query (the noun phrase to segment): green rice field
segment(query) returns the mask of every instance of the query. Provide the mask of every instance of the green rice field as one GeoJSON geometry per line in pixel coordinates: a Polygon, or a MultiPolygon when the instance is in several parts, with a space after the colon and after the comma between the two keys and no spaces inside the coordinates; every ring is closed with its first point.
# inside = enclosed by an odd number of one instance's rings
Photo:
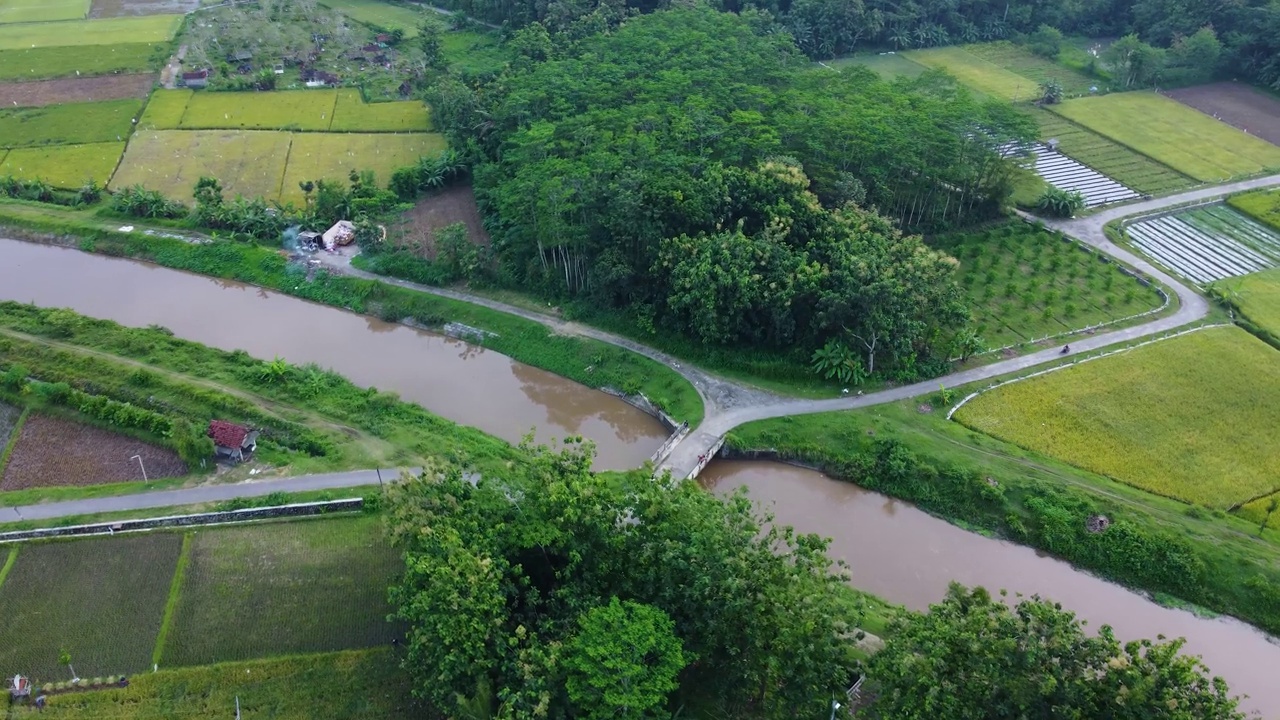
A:
{"type": "Polygon", "coordinates": [[[107,46],[93,45],[62,47],[47,47],[0,50],[0,81],[34,80],[77,75],[88,76],[105,74],[142,72],[156,68],[163,63],[163,58],[155,55],[164,55],[164,44],[130,42],[107,46]]]}
{"type": "Polygon", "coordinates": [[[1218,281],[1232,292],[1233,301],[1248,319],[1273,335],[1280,338],[1280,268],[1264,271],[1226,280],[1218,281]]]}
{"type": "Polygon", "coordinates": [[[412,705],[410,677],[400,667],[400,658],[389,648],[373,649],[267,659],[187,668],[167,668],[130,677],[130,688],[52,695],[43,713],[27,707],[11,709],[9,718],[52,720],[171,720],[233,718],[237,699],[244,719],[295,720],[414,720],[425,716],[423,710],[412,705]]]}
{"type": "Polygon", "coordinates": [[[1063,153],[1137,191],[1154,195],[1167,193],[1187,188],[1197,184],[1195,180],[1132,149],[1098,134],[1057,114],[1038,108],[1028,107],[1023,109],[1037,121],[1040,129],[1039,137],[1043,140],[1056,139],[1060,142],[1059,148],[1063,153]]]}
{"type": "Polygon", "coordinates": [[[1280,168],[1280,148],[1166,97],[1143,91],[1074,99],[1050,107],[1055,112],[1092,130],[1195,179],[1208,182],[1280,168]]]}
{"type": "Polygon", "coordinates": [[[181,535],[158,533],[80,541],[25,543],[18,546],[16,560],[0,588],[0,611],[7,621],[0,625],[0,665],[7,672],[19,672],[39,682],[71,680],[70,670],[59,664],[59,652],[63,647],[69,652],[76,672],[83,678],[148,670],[182,541],[181,535]]]}
{"type": "Polygon", "coordinates": [[[123,142],[132,132],[134,119],[142,108],[142,101],[134,98],[108,101],[54,105],[39,107],[0,109],[0,146],[13,148],[43,145],[56,145],[110,142],[123,142]]]}
{"type": "Polygon", "coordinates": [[[394,170],[415,163],[420,156],[438,153],[446,149],[447,143],[442,135],[430,133],[394,134],[375,134],[295,133],[282,186],[281,201],[299,203],[305,199],[297,184],[301,181],[328,178],[345,178],[351,170],[373,170],[379,183],[385,186],[394,170]]]}
{"type": "Polygon", "coordinates": [[[420,102],[405,102],[365,103],[357,89],[342,89],[337,91],[336,101],[329,130],[333,132],[423,132],[430,128],[430,117],[426,106],[420,102]]]}
{"type": "Polygon", "coordinates": [[[1038,94],[1037,82],[1005,69],[994,63],[967,52],[963,47],[947,47],[910,51],[904,54],[908,59],[922,65],[943,69],[954,76],[962,83],[985,95],[1015,102],[1034,100],[1038,94]]]}
{"type": "Polygon", "coordinates": [[[889,54],[862,55],[831,60],[826,63],[835,68],[844,68],[854,66],[862,66],[872,70],[887,80],[891,80],[901,77],[915,78],[929,68],[909,59],[904,55],[899,53],[889,54]]]}
{"type": "Polygon", "coordinates": [[[212,129],[295,130],[327,131],[333,120],[336,90],[295,90],[270,92],[209,92],[193,93],[189,99],[179,127],[191,130],[212,129]]]}
{"type": "Polygon", "coordinates": [[[58,188],[75,189],[83,185],[86,180],[92,179],[100,185],[107,185],[125,149],[125,142],[109,142],[76,145],[48,146],[15,149],[0,158],[0,175],[9,175],[24,179],[41,179],[58,188]]]}
{"type": "Polygon", "coordinates": [[[1240,328],[1219,326],[1163,341],[988,391],[961,407],[954,417],[970,428],[1157,494],[1217,509],[1230,509],[1280,489],[1280,453],[1275,452],[1275,428],[1280,426],[1280,373],[1276,373],[1277,351],[1240,328]]]}
{"type": "Polygon", "coordinates": [[[83,19],[89,11],[91,0],[0,0],[0,24],[76,20],[83,19]]]}
{"type": "Polygon", "coordinates": [[[138,130],[166,130],[179,128],[188,104],[195,92],[188,89],[158,89],[151,93],[138,124],[138,130]]]}
{"type": "Polygon", "coordinates": [[[227,196],[265,197],[270,200],[278,198],[293,135],[287,132],[226,130],[222,131],[139,130],[130,141],[110,187],[116,189],[138,184],[184,201],[192,200],[193,186],[202,175],[219,178],[227,196]]]}
{"type": "Polygon", "coordinates": [[[1261,190],[1228,197],[1227,205],[1280,232],[1280,190],[1261,190]]]}
{"type": "Polygon", "coordinates": [[[963,46],[965,51],[979,58],[1030,80],[1038,87],[1039,83],[1051,78],[1055,79],[1061,84],[1066,96],[1087,95],[1092,87],[1103,85],[1101,81],[1033,53],[1025,48],[1008,41],[998,41],[989,43],[974,44],[963,46]]]}
{"type": "Polygon", "coordinates": [[[399,555],[384,538],[381,517],[362,517],[249,525],[194,532],[190,559],[168,642],[161,652],[162,665],[195,665],[284,654],[324,651],[389,644],[397,629],[385,620],[388,613],[387,590],[400,564],[399,555]]]}
{"type": "Polygon", "coordinates": [[[1114,266],[1051,233],[1017,220],[995,228],[930,239],[929,244],[954,256],[961,263],[956,278],[967,294],[978,333],[990,349],[1006,347],[1136,315],[1160,307],[1163,301],[1153,289],[1143,286],[1114,266]]]}
{"type": "MultiPolygon", "coordinates": [[[[128,43],[154,43],[167,41],[173,38],[181,24],[182,15],[153,15],[151,16],[110,18],[53,23],[15,24],[0,25],[0,50],[28,48],[81,46],[109,46],[128,43]]],[[[100,48],[98,52],[107,52],[100,48]]]]}

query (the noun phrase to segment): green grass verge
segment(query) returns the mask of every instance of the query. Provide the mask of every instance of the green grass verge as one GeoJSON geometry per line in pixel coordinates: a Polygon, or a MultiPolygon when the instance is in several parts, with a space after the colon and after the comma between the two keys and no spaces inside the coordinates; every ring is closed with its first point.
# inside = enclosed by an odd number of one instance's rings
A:
{"type": "MultiPolygon", "coordinates": [[[[0,477],[3,477],[3,472],[21,433],[22,428],[30,414],[30,408],[24,406],[6,429],[7,433],[0,437],[6,442],[0,448],[0,477]]],[[[13,405],[3,405],[5,412],[4,419],[9,419],[13,405]]]]}
{"type": "Polygon", "coordinates": [[[134,43],[159,43],[172,39],[182,23],[183,15],[152,15],[137,17],[126,17],[60,22],[0,25],[0,50],[27,48],[94,46],[97,52],[110,52],[105,46],[134,43]]]}
{"type": "Polygon", "coordinates": [[[1022,110],[1031,115],[1040,127],[1039,137],[1043,140],[1058,139],[1061,152],[1137,191],[1150,194],[1163,194],[1190,187],[1196,183],[1193,179],[1175,170],[1052,112],[1034,107],[1027,107],[1022,110]]]}
{"type": "Polygon", "coordinates": [[[1211,328],[985,392],[961,408],[954,418],[967,426],[1028,449],[1052,456],[1154,493],[1213,508],[1229,509],[1280,489],[1280,455],[1275,452],[1273,429],[1280,426],[1280,375],[1273,369],[1280,358],[1275,350],[1238,328],[1211,328]]]}
{"type": "Polygon", "coordinates": [[[91,0],[0,0],[0,24],[11,23],[28,23],[75,20],[83,19],[89,11],[91,0]]]}
{"type": "Polygon", "coordinates": [[[269,718],[273,720],[410,720],[423,717],[422,710],[412,705],[410,677],[400,668],[400,659],[388,647],[369,650],[277,658],[190,668],[169,669],[133,676],[129,688],[66,694],[51,697],[43,713],[29,707],[12,709],[10,717],[57,720],[155,720],[159,718],[233,718],[238,697],[243,718],[269,718]]]}
{"type": "Polygon", "coordinates": [[[120,73],[136,73],[155,69],[161,65],[168,50],[168,43],[125,42],[106,46],[96,45],[10,49],[0,49],[0,81],[34,80],[68,76],[89,76],[120,73]]]}
{"type": "Polygon", "coordinates": [[[977,56],[957,46],[912,51],[905,53],[906,58],[919,64],[944,70],[953,75],[962,83],[985,95],[1015,102],[1023,102],[1035,99],[1039,94],[1037,82],[977,56]]]}
{"type": "MultiPolygon", "coordinates": [[[[815,464],[833,476],[902,499],[969,529],[976,529],[1041,549],[1106,578],[1139,589],[1165,593],[1249,621],[1273,633],[1280,629],[1280,532],[1269,531],[1257,538],[1257,525],[1220,511],[1212,511],[1153,495],[967,429],[945,419],[945,411],[919,412],[920,398],[858,411],[809,415],[750,423],[733,430],[726,444],[733,449],[774,449],[783,457],[815,464]],[[1098,513],[1113,520],[1107,533],[1088,533],[1085,520],[1098,513]]],[[[936,409],[947,405],[941,397],[926,398],[936,409]]]]}
{"type": "Polygon", "coordinates": [[[1144,91],[1075,99],[1048,107],[1055,112],[1195,179],[1208,182],[1225,180],[1237,176],[1255,174],[1280,167],[1280,148],[1261,139],[1241,131],[1167,97],[1144,91]]]}
{"type": "Polygon", "coordinates": [[[190,563],[193,533],[189,532],[182,535],[182,545],[170,586],[165,605],[164,612],[151,659],[154,668],[162,661],[164,648],[172,627],[182,588],[185,582],[187,569],[190,563]]]}
{"type": "Polygon", "coordinates": [[[58,188],[71,189],[79,188],[88,180],[93,180],[100,186],[105,186],[112,176],[125,148],[125,142],[105,142],[101,143],[20,148],[9,151],[0,164],[0,175],[8,175],[29,180],[41,179],[58,188]]]}
{"type": "Polygon", "coordinates": [[[4,583],[16,562],[20,547],[17,543],[10,546],[4,565],[0,569],[0,589],[3,588],[4,583]]]}
{"type": "Polygon", "coordinates": [[[414,101],[390,102],[369,104],[364,101],[359,91],[354,89],[342,89],[337,91],[337,97],[330,128],[332,132],[423,132],[430,129],[430,116],[425,103],[414,101]]]}
{"type": "Polygon", "coordinates": [[[0,143],[11,148],[41,145],[72,145],[90,143],[123,142],[132,132],[134,120],[142,108],[142,101],[135,99],[123,99],[107,101],[44,106],[45,107],[0,109],[0,143]]]}
{"type": "Polygon", "coordinates": [[[1038,92],[1039,84],[1051,78],[1059,82],[1067,96],[1087,95],[1094,86],[1106,85],[1104,82],[1049,59],[1036,55],[1024,47],[1016,45],[1008,41],[964,45],[963,49],[974,56],[1028,79],[1033,82],[1038,92]]]}
{"type": "Polygon", "coordinates": [[[1280,232],[1280,190],[1261,190],[1232,196],[1227,199],[1227,204],[1239,211],[1280,232]]]}
{"type": "Polygon", "coordinates": [[[172,665],[196,665],[282,654],[338,650],[389,644],[400,630],[386,619],[391,610],[386,592],[401,565],[399,555],[384,536],[381,516],[360,517],[259,524],[195,531],[185,583],[176,607],[171,635],[163,654],[172,665]]]}
{"type": "Polygon", "coordinates": [[[69,650],[76,672],[85,678],[147,670],[162,616],[162,608],[181,546],[180,536],[162,533],[81,541],[25,544],[0,592],[0,611],[8,620],[0,629],[0,665],[18,669],[38,683],[70,679],[69,671],[58,663],[60,647],[69,650]]]}
{"type": "Polygon", "coordinates": [[[1100,262],[1096,254],[1082,251],[1078,244],[1018,220],[992,228],[931,239],[929,243],[960,260],[957,280],[967,292],[978,333],[993,350],[1125,318],[1160,307],[1163,301],[1152,287],[1143,286],[1113,263],[1100,262]]]}

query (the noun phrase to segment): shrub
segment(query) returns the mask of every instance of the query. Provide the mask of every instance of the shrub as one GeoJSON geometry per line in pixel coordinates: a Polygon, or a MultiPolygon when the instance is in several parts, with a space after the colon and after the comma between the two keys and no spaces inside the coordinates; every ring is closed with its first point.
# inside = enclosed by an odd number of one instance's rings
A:
{"type": "Polygon", "coordinates": [[[160,192],[147,189],[140,185],[133,185],[116,192],[112,199],[110,206],[112,210],[127,215],[146,219],[163,218],[175,219],[185,217],[189,214],[189,210],[183,203],[169,199],[160,192]]]}

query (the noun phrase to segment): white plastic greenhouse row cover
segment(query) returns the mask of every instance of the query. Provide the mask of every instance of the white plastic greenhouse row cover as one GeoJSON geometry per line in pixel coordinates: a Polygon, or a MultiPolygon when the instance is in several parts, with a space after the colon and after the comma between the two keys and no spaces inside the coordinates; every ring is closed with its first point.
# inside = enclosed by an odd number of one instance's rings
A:
{"type": "Polygon", "coordinates": [[[1203,284],[1224,278],[1247,274],[1267,268],[1272,262],[1235,240],[1219,235],[1209,235],[1177,218],[1162,217],[1133,224],[1128,227],[1129,235],[1139,247],[1161,263],[1198,283],[1203,284]]]}
{"type": "Polygon", "coordinates": [[[1105,175],[1040,143],[1025,145],[1010,143],[1001,148],[1001,153],[1006,157],[1030,153],[1034,162],[1033,169],[1043,179],[1052,186],[1063,190],[1080,192],[1085,199],[1086,207],[1091,207],[1138,198],[1140,194],[1105,175]]]}

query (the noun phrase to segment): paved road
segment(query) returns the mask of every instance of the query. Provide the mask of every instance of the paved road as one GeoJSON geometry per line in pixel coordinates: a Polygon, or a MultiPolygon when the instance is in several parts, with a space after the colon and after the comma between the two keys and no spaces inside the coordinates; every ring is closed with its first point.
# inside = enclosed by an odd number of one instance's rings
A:
{"type": "Polygon", "coordinates": [[[288,493],[379,485],[379,472],[383,481],[398,478],[402,469],[380,469],[260,480],[231,484],[213,485],[90,499],[0,508],[0,522],[12,522],[22,520],[38,520],[113,512],[149,509],[225,501],[237,498],[259,497],[276,492],[288,493]]]}

